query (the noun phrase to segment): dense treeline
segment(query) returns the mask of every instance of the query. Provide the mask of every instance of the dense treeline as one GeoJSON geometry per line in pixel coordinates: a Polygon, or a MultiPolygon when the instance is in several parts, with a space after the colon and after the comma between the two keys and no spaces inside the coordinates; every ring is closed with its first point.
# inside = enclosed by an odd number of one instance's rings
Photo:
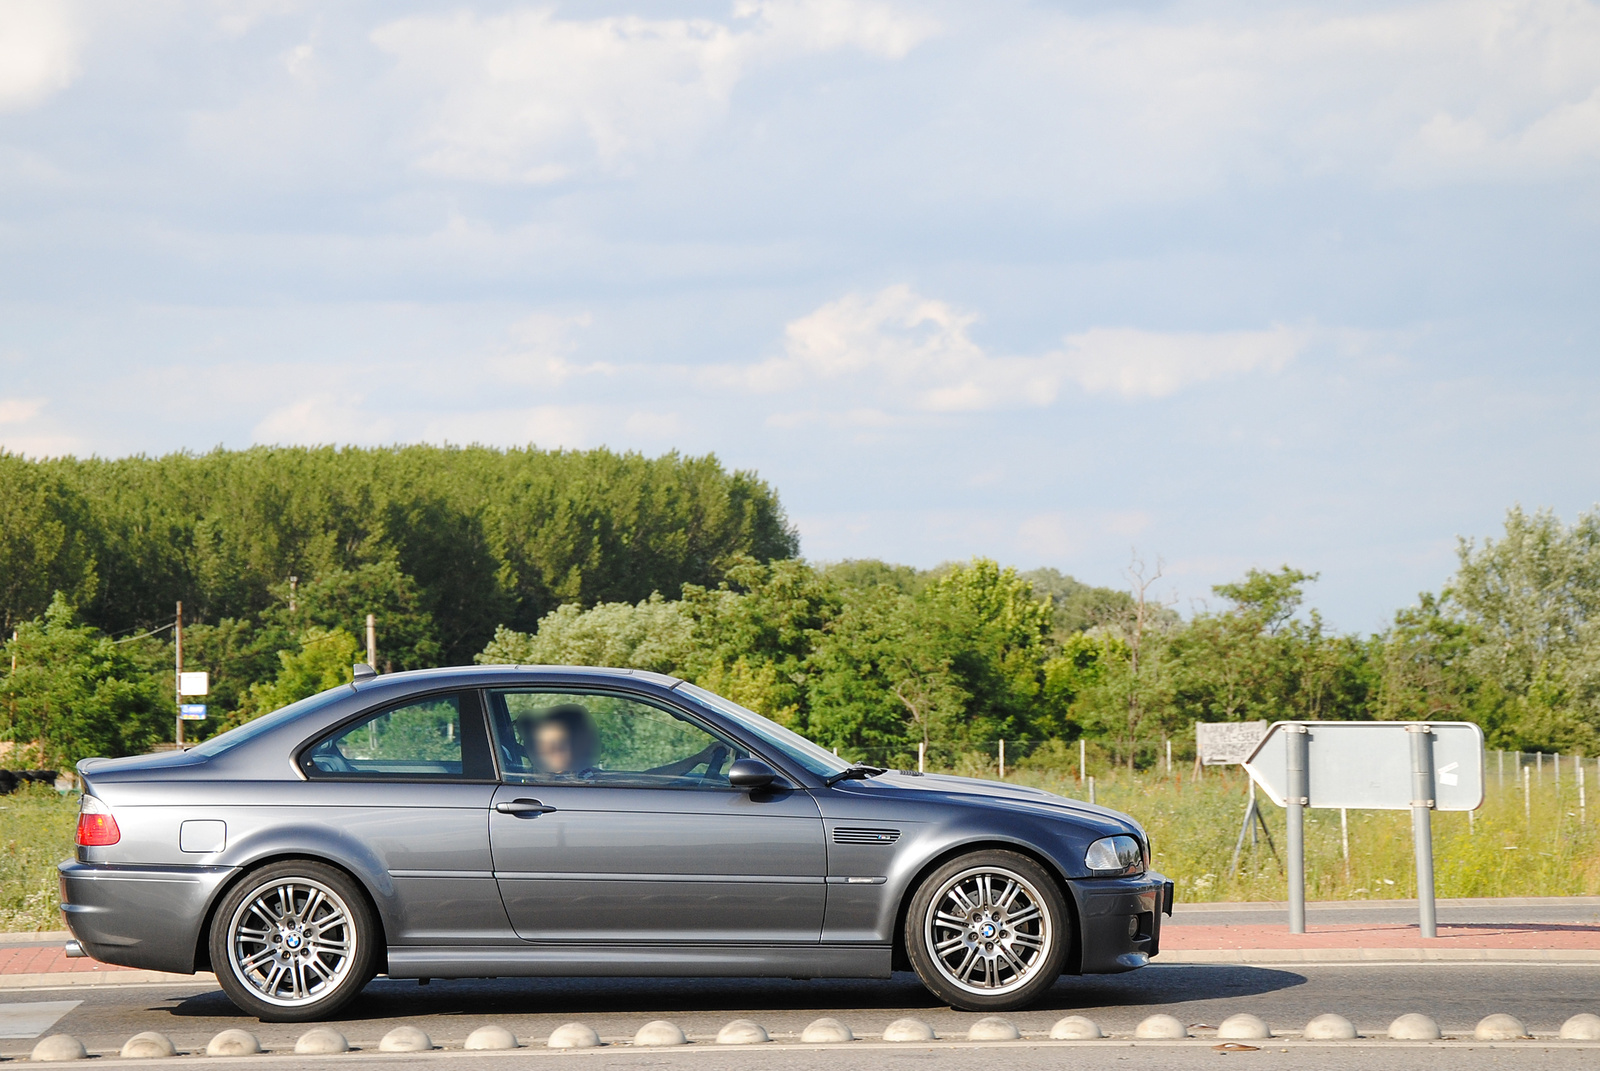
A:
{"type": "Polygon", "coordinates": [[[1548,513],[1509,512],[1502,538],[1461,544],[1456,574],[1376,635],[1336,634],[1303,601],[1314,576],[1285,566],[1215,587],[1216,605],[1183,617],[1148,598],[1156,573],[1135,562],[1128,591],[1091,587],[1048,569],[1024,574],[985,559],[925,571],[874,561],[805,563],[774,492],[751,474],[725,471],[714,458],[411,447],[387,449],[262,449],[149,459],[28,461],[0,454],[0,610],[13,633],[0,672],[6,738],[50,763],[145,749],[172,737],[172,604],[185,602],[185,664],[212,672],[210,733],[349,679],[368,612],[377,616],[380,669],[501,661],[631,666],[677,673],[747,704],[857,758],[910,764],[921,744],[941,764],[1006,740],[1014,758],[1061,763],[1077,738],[1130,767],[1154,761],[1166,737],[1188,752],[1195,720],[1306,718],[1467,718],[1483,724],[1494,747],[1596,752],[1600,704],[1600,509],[1567,526],[1548,513]]]}
{"type": "Polygon", "coordinates": [[[1381,634],[1361,636],[1330,632],[1316,611],[1302,612],[1305,589],[1316,577],[1287,567],[1256,571],[1213,590],[1220,604],[1184,618],[1145,599],[1154,578],[1135,562],[1130,593],[1087,587],[1048,569],[1022,575],[986,559],[925,573],[872,561],[816,568],[799,561],[741,565],[717,589],[687,586],[680,600],[560,607],[532,634],[502,628],[479,660],[625,665],[683,674],[787,723],[840,752],[881,762],[908,763],[922,742],[944,764],[1001,739],[1024,761],[1065,764],[1067,743],[1085,736],[1113,760],[1135,766],[1155,761],[1166,738],[1191,755],[1193,722],[1262,719],[1466,719],[1482,724],[1493,747],[1596,753],[1600,723],[1600,510],[1567,527],[1552,515],[1513,509],[1501,539],[1460,544],[1458,572],[1440,594],[1425,593],[1381,634]]]}
{"type": "Polygon", "coordinates": [[[171,675],[145,678],[135,666],[170,667],[174,604],[184,603],[186,665],[213,673],[212,706],[237,717],[258,713],[308,684],[347,673],[367,612],[380,620],[379,661],[385,669],[468,663],[502,624],[529,629],[557,605],[646,598],[651,592],[721,582],[729,565],[745,556],[774,561],[795,555],[798,543],[771,488],[748,472],[729,472],[713,457],[620,455],[603,449],[583,452],[413,446],[382,449],[267,448],[154,458],[29,460],[0,453],[0,613],[18,670],[7,677],[9,738],[62,735],[62,719],[117,723],[74,744],[126,751],[171,736],[171,675]],[[84,697],[90,682],[116,680],[134,692],[112,702],[84,697]]]}

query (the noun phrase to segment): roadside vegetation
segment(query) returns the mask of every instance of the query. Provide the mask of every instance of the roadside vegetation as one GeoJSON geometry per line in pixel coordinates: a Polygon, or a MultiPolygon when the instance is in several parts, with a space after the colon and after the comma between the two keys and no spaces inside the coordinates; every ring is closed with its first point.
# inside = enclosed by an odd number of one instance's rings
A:
{"type": "MultiPolygon", "coordinates": [[[[1496,538],[1460,541],[1455,572],[1374,634],[1337,633],[1307,602],[1317,576],[1290,566],[1252,569],[1184,612],[1158,601],[1160,561],[1133,559],[1115,587],[1093,586],[1049,568],[1024,572],[984,557],[925,570],[878,561],[806,562],[774,490],[752,473],[727,470],[713,457],[411,446],[373,449],[259,448],[157,458],[28,460],[0,452],[0,766],[68,769],[83,756],[140,753],[173,740],[174,603],[184,602],[184,667],[211,673],[208,719],[191,727],[193,741],[349,679],[373,614],[380,671],[480,662],[610,665],[677,674],[764,713],[851,759],[900,768],[997,764],[1002,740],[1013,777],[1060,778],[1085,744],[1102,779],[1102,799],[1150,819],[1159,844],[1231,853],[1229,780],[1197,787],[1163,778],[1169,745],[1178,770],[1190,768],[1196,721],[1309,719],[1470,720],[1481,725],[1491,748],[1600,756],[1600,508],[1567,524],[1550,513],[1510,509],[1496,538]]],[[[1457,888],[1588,887],[1593,843],[1552,808],[1547,847],[1516,840],[1491,803],[1475,839],[1440,857],[1441,880],[1457,888]]],[[[1268,896],[1271,872],[1244,868],[1236,878],[1207,853],[1168,864],[1193,884],[1185,895],[1268,896]]],[[[1328,889],[1365,897],[1405,888],[1407,867],[1381,860],[1372,871],[1316,866],[1328,889]]],[[[1403,815],[1352,818],[1365,858],[1400,859],[1408,852],[1403,815]]],[[[1441,838],[1450,839],[1458,816],[1441,816],[1441,838]]]]}
{"type": "MultiPolygon", "coordinates": [[[[1528,795],[1528,814],[1512,756],[1507,756],[1506,777],[1500,782],[1491,760],[1486,804],[1469,819],[1466,813],[1436,813],[1433,819],[1437,897],[1563,896],[1600,894],[1600,811],[1580,812],[1570,757],[1558,790],[1548,756],[1528,795]]],[[[1287,897],[1282,859],[1285,815],[1263,795],[1259,801],[1278,854],[1261,837],[1253,848],[1247,839],[1236,875],[1230,864],[1247,801],[1247,778],[1238,768],[1210,768],[1197,782],[1190,767],[1169,776],[1155,770],[1132,774],[1091,755],[1097,802],[1133,815],[1151,835],[1156,867],[1176,882],[1179,902],[1280,901],[1287,897]]],[[[5,829],[0,862],[0,932],[60,929],[55,864],[71,855],[78,797],[33,785],[0,800],[0,828],[5,829]]],[[[1350,859],[1344,860],[1338,811],[1306,811],[1307,897],[1316,900],[1390,899],[1416,896],[1409,811],[1353,811],[1348,814],[1350,859]]],[[[1034,766],[1007,770],[1006,780],[1086,800],[1089,788],[1073,769],[1034,766]]],[[[991,778],[998,776],[993,755],[976,752],[962,756],[951,772],[991,778]]],[[[1600,776],[1590,761],[1591,787],[1600,776]]]]}
{"type": "Polygon", "coordinates": [[[73,854],[78,806],[76,793],[63,795],[44,785],[27,785],[0,799],[0,932],[23,932],[64,929],[59,909],[59,897],[56,865],[73,854]]]}

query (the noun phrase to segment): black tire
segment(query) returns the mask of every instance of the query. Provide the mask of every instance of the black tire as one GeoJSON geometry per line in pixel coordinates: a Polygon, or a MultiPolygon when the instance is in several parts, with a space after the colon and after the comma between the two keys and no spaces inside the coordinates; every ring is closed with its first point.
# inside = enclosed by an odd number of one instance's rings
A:
{"type": "Polygon", "coordinates": [[[238,1009],[265,1022],[302,1022],[328,1018],[349,1004],[374,975],[378,952],[378,928],[364,891],[348,874],[332,866],[308,860],[291,860],[268,865],[248,874],[226,895],[214,914],[209,939],[211,963],[220,985],[238,1009]]]}
{"type": "Polygon", "coordinates": [[[1075,936],[1057,879],[1033,859],[1016,852],[989,849],[958,857],[930,874],[914,892],[906,917],[904,937],[909,958],[921,981],[934,995],[958,1009],[973,1011],[1004,1011],[1025,1007],[1040,997],[1058,979],[1075,936]]]}

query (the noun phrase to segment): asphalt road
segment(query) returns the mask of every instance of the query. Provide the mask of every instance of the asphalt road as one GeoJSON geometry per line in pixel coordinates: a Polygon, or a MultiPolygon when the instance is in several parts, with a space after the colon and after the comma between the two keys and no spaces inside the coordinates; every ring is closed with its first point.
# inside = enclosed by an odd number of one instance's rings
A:
{"type": "MultiPolygon", "coordinates": [[[[1314,1015],[1335,1011],[1351,1019],[1364,1034],[1379,1035],[1402,1012],[1419,1011],[1435,1017],[1448,1034],[1466,1035],[1485,1014],[1509,1011],[1537,1033],[1553,1033],[1573,1013],[1600,1012],[1600,965],[1420,964],[1298,966],[1292,969],[1226,965],[1154,966],[1127,975],[1065,979],[1035,1008],[1008,1016],[1026,1033],[1044,1033],[1063,1014],[1086,1014],[1109,1033],[1129,1033],[1142,1018],[1157,1011],[1212,1028],[1230,1014],[1250,1011],[1277,1029],[1297,1032],[1314,1015]]],[[[781,1041],[823,1015],[841,1019],[861,1038],[875,1038],[889,1022],[904,1015],[923,1018],[945,1038],[960,1038],[979,1016],[937,1005],[909,973],[887,981],[620,980],[440,980],[426,986],[378,979],[334,1025],[356,1046],[371,1051],[388,1029],[405,1022],[423,1027],[438,1044],[458,1048],[469,1032],[486,1022],[504,1025],[525,1042],[540,1045],[554,1028],[571,1020],[588,1023],[605,1039],[627,1039],[649,1019],[670,1019],[696,1040],[708,1040],[732,1018],[752,1018],[781,1041]]],[[[199,1050],[218,1030],[241,1026],[257,1034],[268,1050],[290,1051],[303,1026],[262,1024],[240,1015],[214,986],[193,984],[6,991],[0,1002],[83,1000],[49,1030],[77,1035],[93,1051],[115,1051],[130,1035],[147,1029],[164,1032],[183,1050],[199,1050]]],[[[876,1057],[813,1059],[807,1051],[790,1051],[791,1059],[834,1068],[877,1067],[920,1059],[917,1053],[871,1048],[876,1057]]],[[[1106,1066],[1138,1067],[1146,1049],[1106,1049],[1106,1066]]],[[[593,1054],[619,1066],[644,1066],[644,1053],[609,1048],[593,1054]]],[[[0,1039],[0,1055],[23,1056],[33,1047],[32,1039],[0,1039]]],[[[940,1050],[940,1068],[982,1058],[952,1047],[940,1050]]],[[[1011,1066],[1060,1066],[1061,1052],[1030,1065],[1025,1046],[1011,1066]]],[[[703,1045],[696,1060],[724,1060],[703,1045]]],[[[1162,1059],[1189,1060],[1172,1050],[1162,1059]]]]}

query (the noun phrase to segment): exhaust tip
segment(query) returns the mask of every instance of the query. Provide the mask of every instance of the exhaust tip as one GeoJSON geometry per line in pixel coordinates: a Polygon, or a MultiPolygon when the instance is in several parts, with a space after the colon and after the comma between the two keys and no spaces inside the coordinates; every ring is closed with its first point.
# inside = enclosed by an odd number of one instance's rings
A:
{"type": "Polygon", "coordinates": [[[65,945],[65,954],[67,958],[87,958],[88,954],[78,940],[69,940],[65,945]]]}

